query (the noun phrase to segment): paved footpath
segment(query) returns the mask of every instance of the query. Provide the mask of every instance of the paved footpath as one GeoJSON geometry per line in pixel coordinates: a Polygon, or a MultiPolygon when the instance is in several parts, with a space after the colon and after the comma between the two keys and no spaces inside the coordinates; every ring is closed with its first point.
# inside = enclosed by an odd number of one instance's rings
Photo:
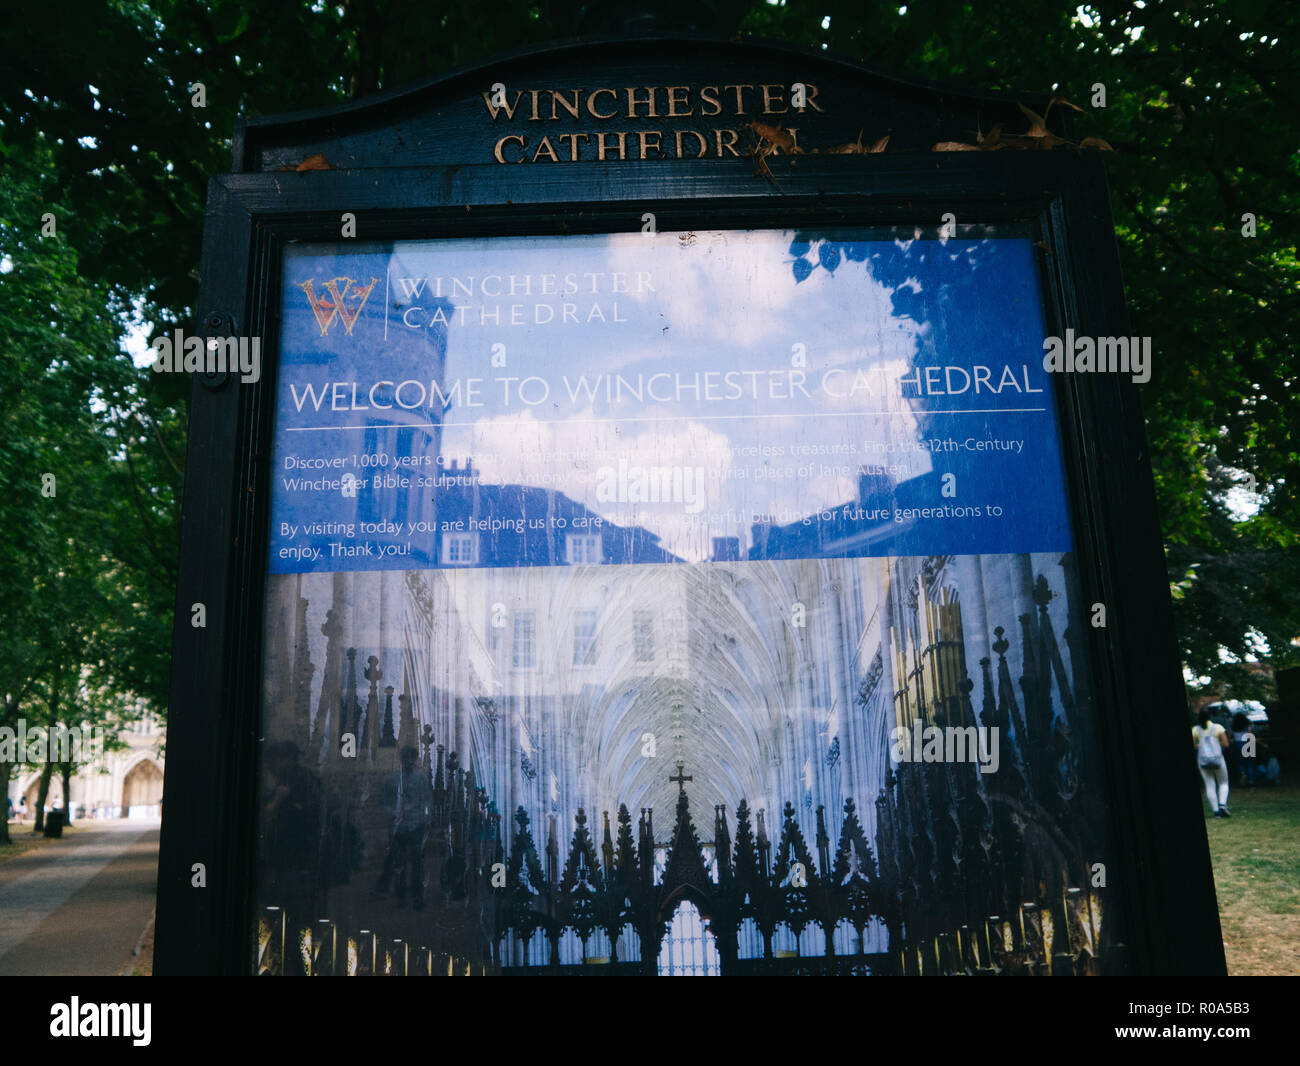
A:
{"type": "MultiPolygon", "coordinates": [[[[83,822],[62,839],[0,865],[0,975],[52,976],[63,975],[111,976],[122,973],[151,916],[155,900],[159,830],[157,822],[83,822]]],[[[11,823],[10,833],[30,832],[30,828],[11,823]]]]}

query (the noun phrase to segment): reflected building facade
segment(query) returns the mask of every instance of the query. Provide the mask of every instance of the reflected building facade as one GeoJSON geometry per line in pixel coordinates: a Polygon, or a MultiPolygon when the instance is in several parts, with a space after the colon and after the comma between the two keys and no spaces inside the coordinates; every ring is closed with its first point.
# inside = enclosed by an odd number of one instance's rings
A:
{"type": "MultiPolygon", "coordinates": [[[[565,455],[560,439],[516,411],[463,413],[445,395],[477,365],[465,357],[449,375],[446,326],[388,334],[412,294],[385,290],[383,301],[352,312],[384,337],[383,374],[430,385],[422,407],[348,412],[349,425],[279,427],[278,448],[294,433],[360,428],[361,454],[388,457],[351,501],[328,501],[400,568],[269,574],[265,594],[257,971],[271,973],[1087,973],[1124,968],[1117,914],[1088,876],[1106,854],[1078,580],[1070,553],[917,554],[919,512],[943,499],[939,468],[896,482],[879,467],[858,468],[853,499],[820,508],[735,478],[699,507],[753,519],[743,538],[699,523],[687,537],[658,511],[665,538],[635,519],[617,521],[553,486],[528,483],[529,456],[494,457],[492,478],[475,466],[475,442],[492,438],[494,417],[565,455]],[[931,730],[993,738],[997,766],[900,747],[898,731],[925,738],[931,730]],[[787,509],[782,521],[753,512],[774,501],[787,509]]],[[[304,389],[332,365],[366,376],[357,350],[322,324],[320,343],[281,373],[280,389],[304,389]]],[[[897,437],[943,432],[898,400],[905,424],[874,428],[897,437]]],[[[719,459],[718,440],[692,426],[683,455],[719,459]]],[[[321,503],[284,495],[272,518],[292,523],[321,503]]],[[[418,281],[423,251],[388,275],[418,281]]],[[[972,481],[996,482],[1002,468],[970,466],[972,481]]],[[[686,421],[619,413],[629,424],[686,421]]],[[[593,429],[587,450],[617,449],[593,429]]],[[[1047,447],[1029,450],[1037,464],[1055,460],[1047,447]]],[[[838,411],[845,440],[853,414],[838,411]]]]}
{"type": "MultiPolygon", "coordinates": [[[[712,947],[720,972],[797,972],[812,965],[848,972],[932,972],[936,966],[1051,968],[1041,924],[1072,931],[1071,968],[1097,967],[1102,926],[1086,865],[1105,842],[1081,839],[1091,745],[1077,660],[1080,612],[1069,555],[783,558],[771,550],[787,531],[760,527],[743,561],[737,543],[721,540],[711,563],[680,565],[644,530],[614,527],[554,491],[480,484],[471,465],[433,509],[453,526],[439,541],[443,566],[422,570],[272,577],[268,598],[269,626],[267,737],[300,753],[297,772],[315,778],[318,808],[300,823],[320,828],[314,907],[333,929],[395,929],[428,968],[476,971],[609,965],[621,972],[650,972],[694,939],[712,947]],[[392,844],[393,817],[382,801],[406,747],[414,748],[431,790],[425,915],[376,897],[373,888],[392,844]],[[893,729],[998,727],[1000,763],[991,775],[972,763],[909,764],[891,756],[893,729]],[[492,520],[536,514],[551,518],[539,529],[490,534],[492,520]]],[[[888,538],[889,528],[845,531],[842,521],[833,535],[888,538]]]]}

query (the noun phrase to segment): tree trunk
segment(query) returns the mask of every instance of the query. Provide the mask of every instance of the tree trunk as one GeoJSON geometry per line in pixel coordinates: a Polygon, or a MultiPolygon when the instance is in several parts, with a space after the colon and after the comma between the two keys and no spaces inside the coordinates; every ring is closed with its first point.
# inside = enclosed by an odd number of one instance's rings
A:
{"type": "MultiPolygon", "coordinates": [[[[19,697],[11,695],[6,698],[4,708],[3,724],[11,727],[16,723],[19,703],[19,697]]],[[[0,792],[7,798],[9,786],[15,762],[0,762],[0,792]]],[[[6,845],[11,843],[7,817],[0,831],[0,844],[6,845]]],[[[15,759],[19,755],[15,750],[15,759]]]]}
{"type": "Polygon", "coordinates": [[[54,767],[54,763],[46,759],[41,775],[39,789],[35,805],[35,820],[33,834],[39,834],[43,832],[45,821],[44,807],[46,803],[54,767]]]}
{"type": "MultiPolygon", "coordinates": [[[[7,797],[9,784],[11,776],[13,763],[9,762],[0,762],[0,795],[7,797]]],[[[0,824],[0,845],[8,845],[12,843],[9,830],[6,805],[6,818],[0,824]]]]}
{"type": "Polygon", "coordinates": [[[64,825],[70,827],[72,823],[71,782],[73,767],[71,757],[61,764],[61,770],[64,813],[64,825]]]}
{"type": "Polygon", "coordinates": [[[59,717],[59,708],[61,700],[60,687],[63,673],[61,661],[56,660],[48,697],[48,718],[45,726],[46,742],[46,757],[40,780],[39,793],[36,804],[36,818],[33,833],[43,832],[45,821],[44,810],[54,769],[54,744],[56,727],[59,717]]]}

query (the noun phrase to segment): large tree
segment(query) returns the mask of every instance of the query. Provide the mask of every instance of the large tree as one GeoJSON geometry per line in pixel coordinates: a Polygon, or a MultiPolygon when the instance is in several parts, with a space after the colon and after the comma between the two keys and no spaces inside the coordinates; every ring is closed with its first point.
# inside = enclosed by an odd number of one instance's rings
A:
{"type": "MultiPolygon", "coordinates": [[[[49,188],[57,184],[51,153],[39,138],[25,149],[7,149],[5,180],[0,186],[0,334],[5,337],[0,378],[0,487],[6,503],[0,529],[0,675],[3,679],[0,724],[14,729],[20,717],[45,727],[67,720],[65,692],[91,660],[87,635],[120,622],[99,593],[104,555],[102,515],[110,493],[111,447],[103,432],[105,403],[131,369],[129,360],[117,354],[117,327],[105,310],[106,293],[78,275],[76,254],[59,233],[60,211],[50,209],[49,188]]],[[[0,779],[6,787],[14,764],[0,761],[0,779]]]]}
{"type": "MultiPolygon", "coordinates": [[[[1300,661],[1300,603],[1290,592],[1300,574],[1300,457],[1294,351],[1300,284],[1297,256],[1297,37],[1300,9],[1284,0],[1197,0],[1048,5],[1022,0],[980,5],[951,0],[915,5],[874,0],[719,0],[712,4],[674,5],[684,23],[709,10],[726,11],[741,29],[833,51],[884,70],[983,88],[1062,94],[1085,106],[1080,133],[1102,136],[1118,149],[1108,159],[1125,280],[1135,331],[1154,338],[1155,374],[1143,390],[1180,639],[1190,673],[1246,695],[1261,682],[1242,662],[1256,656],[1279,666],[1300,661]],[[1243,236],[1243,215],[1254,215],[1254,236],[1243,236]],[[1105,87],[1105,107],[1092,107],[1098,84],[1105,87]]],[[[52,146],[58,184],[47,193],[63,211],[83,276],[108,288],[121,308],[136,302],[156,330],[185,321],[193,310],[205,181],[229,166],[229,134],[236,116],[310,108],[417,80],[508,47],[595,27],[634,4],[584,4],[575,19],[561,3],[370,0],[295,5],[269,1],[83,0],[64,8],[57,37],[39,20],[16,20],[8,27],[0,73],[0,147],[29,144],[39,134],[52,146]]],[[[130,533],[115,551],[141,626],[170,624],[162,593],[174,574],[173,534],[184,426],[184,381],[165,375],[139,383],[119,404],[121,437],[130,459],[112,524],[130,533]]],[[[140,661],[134,683],[155,693],[166,688],[164,656],[140,661]]]]}
{"type": "Polygon", "coordinates": [[[1253,658],[1281,667],[1300,663],[1300,600],[1293,593],[1300,575],[1300,399],[1295,352],[1300,311],[1300,265],[1296,249],[1300,217],[1299,9],[1294,3],[1192,0],[1050,6],[1023,0],[984,5],[948,1],[918,5],[837,0],[809,3],[756,4],[746,28],[829,48],[874,66],[987,88],[1061,94],[1085,107],[1079,135],[1102,136],[1118,150],[1107,157],[1125,283],[1135,333],[1153,338],[1154,374],[1142,390],[1180,643],[1190,675],[1241,696],[1270,695],[1267,678],[1248,666],[1253,658]],[[1105,89],[1105,107],[1092,106],[1099,85],[1105,89]]]}

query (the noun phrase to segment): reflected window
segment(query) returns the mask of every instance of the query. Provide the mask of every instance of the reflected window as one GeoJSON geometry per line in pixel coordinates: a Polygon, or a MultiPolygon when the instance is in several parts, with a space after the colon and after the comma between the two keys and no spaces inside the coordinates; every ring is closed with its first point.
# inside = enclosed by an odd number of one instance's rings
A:
{"type": "Polygon", "coordinates": [[[528,610],[515,612],[513,626],[513,638],[512,663],[515,668],[524,669],[533,669],[536,665],[535,612],[528,610]]]}
{"type": "Polygon", "coordinates": [[[450,532],[442,534],[442,561],[444,565],[453,566],[460,565],[469,566],[476,565],[478,561],[478,553],[477,534],[469,532],[450,532]]]}
{"type": "Polygon", "coordinates": [[[569,565],[590,565],[602,563],[601,540],[600,535],[584,534],[567,534],[566,539],[566,560],[569,565]]]}
{"type": "Polygon", "coordinates": [[[657,969],[660,976],[714,976],[720,974],[720,959],[714,936],[705,926],[701,913],[691,901],[685,899],[678,906],[673,915],[668,932],[662,943],[657,969]]]}
{"type": "Polygon", "coordinates": [[[637,662],[651,662],[654,658],[654,627],[653,612],[646,610],[638,610],[633,612],[633,633],[634,655],[637,662]]]}
{"type": "Polygon", "coordinates": [[[573,646],[573,666],[593,665],[595,659],[595,642],[598,612],[594,610],[577,610],[574,615],[573,646]]]}

